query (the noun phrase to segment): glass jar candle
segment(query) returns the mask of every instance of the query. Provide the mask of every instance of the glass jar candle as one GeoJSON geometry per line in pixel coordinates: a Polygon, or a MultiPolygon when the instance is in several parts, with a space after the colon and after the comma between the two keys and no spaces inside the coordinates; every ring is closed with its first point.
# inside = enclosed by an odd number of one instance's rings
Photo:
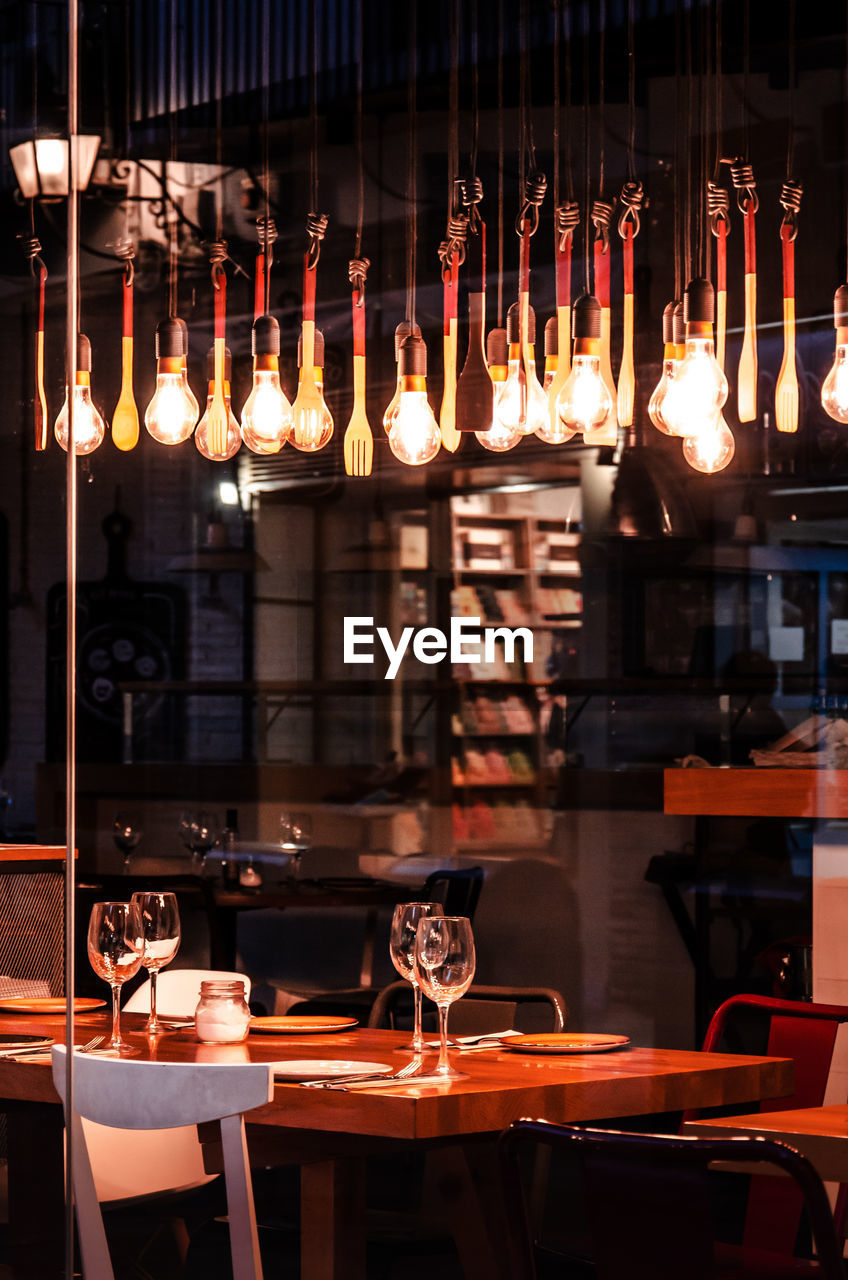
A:
{"type": "Polygon", "coordinates": [[[241,1042],[247,1038],[251,1015],[245,997],[244,983],[236,980],[208,980],[201,983],[200,999],[195,1012],[195,1027],[198,1040],[210,1044],[228,1044],[241,1042]]]}

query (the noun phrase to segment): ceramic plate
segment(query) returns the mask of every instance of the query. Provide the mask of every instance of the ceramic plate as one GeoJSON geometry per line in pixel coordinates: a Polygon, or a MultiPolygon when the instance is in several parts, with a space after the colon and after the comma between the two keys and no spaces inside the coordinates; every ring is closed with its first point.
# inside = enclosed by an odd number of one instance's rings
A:
{"type": "Polygon", "coordinates": [[[266,1016],[251,1019],[250,1031],[266,1034],[319,1034],[349,1030],[358,1025],[357,1019],[350,1017],[316,1016],[266,1016]]]}
{"type": "Polygon", "coordinates": [[[321,1060],[314,1059],[284,1061],[273,1064],[275,1080],[295,1081],[328,1077],[340,1077],[363,1074],[392,1073],[393,1065],[376,1062],[345,1060],[321,1060]]]}
{"type": "Polygon", "coordinates": [[[17,1049],[28,1050],[49,1046],[53,1044],[53,1037],[33,1035],[0,1034],[0,1054],[17,1049]]]}
{"type": "MultiPolygon", "coordinates": [[[[65,997],[38,997],[32,998],[18,997],[0,999],[0,1011],[33,1014],[64,1014],[66,1006],[65,997]]],[[[74,1012],[79,1013],[106,1007],[106,1001],[98,998],[79,998],[74,999],[74,1012]]]]}
{"type": "Polygon", "coordinates": [[[527,1035],[511,1037],[504,1047],[518,1051],[553,1054],[576,1054],[604,1052],[622,1047],[630,1043],[628,1037],[616,1035],[568,1033],[551,1033],[538,1035],[527,1035]]]}

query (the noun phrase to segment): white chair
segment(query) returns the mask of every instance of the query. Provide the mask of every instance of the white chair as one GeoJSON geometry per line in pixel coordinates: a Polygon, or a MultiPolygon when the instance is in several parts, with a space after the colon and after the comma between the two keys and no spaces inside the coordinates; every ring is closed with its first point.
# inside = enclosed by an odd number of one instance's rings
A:
{"type": "MultiPolygon", "coordinates": [[[[192,1017],[199,1000],[201,982],[208,980],[241,980],[245,986],[245,999],[249,1001],[251,990],[251,979],[240,973],[200,969],[169,969],[159,972],[157,984],[157,1015],[169,1017],[192,1017]]],[[[148,1014],[150,1006],[150,979],[148,978],[128,999],[122,1011],[148,1014]]]]}
{"type": "MultiPolygon", "coordinates": [[[[83,1123],[98,1200],[112,1204],[173,1192],[184,1192],[214,1181],[216,1176],[206,1172],[196,1130],[194,1125],[171,1129],[166,1133],[154,1130],[140,1130],[122,1135],[86,1119],[83,1123]]],[[[191,1017],[197,1005],[202,981],[215,978],[243,980],[248,999],[252,982],[245,975],[211,970],[186,969],[162,971],[158,977],[157,1010],[162,1016],[191,1017]]],[[[150,1000],[150,983],[149,978],[127,1001],[123,1011],[148,1014],[150,1000]]]]}
{"type": "MultiPolygon", "coordinates": [[[[244,1112],[267,1103],[273,1096],[273,1072],[267,1064],[170,1063],[129,1059],[112,1059],[74,1054],[74,1110],[71,1121],[74,1146],[73,1181],[84,1280],[115,1280],[82,1120],[128,1131],[162,1130],[220,1120],[234,1280],[263,1280],[243,1116],[244,1112]]],[[[53,1046],[53,1081],[64,1105],[66,1080],[66,1047],[53,1046]]]]}

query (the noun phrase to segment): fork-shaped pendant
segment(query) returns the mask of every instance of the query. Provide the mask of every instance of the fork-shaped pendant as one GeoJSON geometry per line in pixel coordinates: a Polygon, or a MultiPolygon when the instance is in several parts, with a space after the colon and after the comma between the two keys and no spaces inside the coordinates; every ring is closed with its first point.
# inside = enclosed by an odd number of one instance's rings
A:
{"type": "Polygon", "coordinates": [[[366,377],[364,300],[359,290],[355,290],[353,296],[353,331],[354,353],[353,357],[354,397],[353,409],[344,437],[344,458],[346,474],[350,476],[367,476],[371,474],[373,458],[373,437],[367,417],[365,398],[366,377]]]}

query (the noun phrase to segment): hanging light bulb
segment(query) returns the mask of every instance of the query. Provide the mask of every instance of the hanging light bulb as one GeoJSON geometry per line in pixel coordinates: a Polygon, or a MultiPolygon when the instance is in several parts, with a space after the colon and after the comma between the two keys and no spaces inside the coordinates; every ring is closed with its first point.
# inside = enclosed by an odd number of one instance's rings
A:
{"type": "MultiPolygon", "coordinates": [[[[303,397],[297,396],[292,411],[292,421],[287,433],[287,440],[302,452],[316,452],[325,446],[333,435],[334,421],[323,397],[323,371],[325,344],[323,333],[315,328],[313,343],[313,381],[317,396],[305,401],[303,397]]],[[[299,384],[303,383],[303,342],[301,333],[298,343],[299,384]]]]}
{"type": "MultiPolygon", "coordinates": [[[[420,326],[404,319],[396,327],[394,338],[395,362],[399,366],[399,359],[400,347],[404,339],[412,334],[419,337],[421,336],[420,326]]],[[[383,426],[387,436],[390,429],[390,417],[398,404],[401,390],[401,376],[398,368],[395,392],[386,409],[383,416],[383,426]]]]}
{"type": "Polygon", "coordinates": [[[571,371],[556,401],[558,415],[564,427],[574,433],[596,431],[602,427],[612,410],[612,397],[601,373],[600,363],[601,309],[598,299],[585,293],[576,301],[573,312],[574,351],[571,371]]]}
{"type": "Polygon", "coordinates": [[[427,396],[426,386],[427,352],[425,342],[419,335],[409,334],[401,343],[399,352],[400,394],[389,422],[389,445],[395,456],[406,465],[420,465],[430,462],[438,454],[441,444],[441,434],[427,396]]]}
{"type": "MultiPolygon", "coordinates": [[[[90,381],[91,371],[91,345],[85,334],[79,334],[76,379],[73,392],[74,400],[74,455],[86,455],[91,453],[102,443],[105,436],[105,422],[92,401],[90,381]]],[[[67,453],[69,445],[69,410],[68,389],[66,386],[66,395],[54,427],[56,440],[67,453]]]]}
{"type": "MultiPolygon", "coordinates": [[[[546,425],[548,414],[547,399],[535,374],[527,377],[523,356],[519,304],[515,303],[509,309],[507,315],[508,366],[507,377],[502,390],[496,401],[495,410],[498,419],[507,430],[517,430],[523,435],[530,435],[546,425]]],[[[535,316],[533,308],[528,306],[528,330],[526,339],[529,350],[529,365],[534,368],[535,316]]]]}
{"type": "Polygon", "coordinates": [[[662,375],[649,400],[648,411],[651,422],[658,430],[667,435],[673,435],[663,416],[664,401],[685,352],[684,336],[682,316],[682,303],[674,301],[666,305],[663,314],[663,364],[662,375]]]}
{"type": "Polygon", "coordinates": [[[157,325],[155,337],[155,353],[157,361],[156,388],[144,416],[145,427],[151,436],[160,443],[174,446],[190,438],[198,419],[199,406],[188,384],[186,365],[187,341],[187,326],[177,318],[170,318],[157,325]]]}
{"type": "Polygon", "coordinates": [[[286,434],[293,421],[292,407],[281,387],[279,373],[280,331],[276,319],[269,315],[261,315],[255,320],[252,331],[253,387],[243,407],[241,429],[244,442],[254,453],[271,454],[278,452],[286,442],[286,434]]]}
{"type": "Polygon", "coordinates": [[[551,414],[551,405],[548,393],[558,371],[558,330],[559,326],[557,317],[551,317],[546,323],[544,334],[545,372],[542,386],[548,401],[548,412],[544,425],[536,430],[536,435],[546,443],[557,444],[566,442],[576,434],[574,430],[566,427],[555,411],[551,414]]]}
{"type": "Polygon", "coordinates": [[[683,444],[683,455],[686,461],[693,469],[706,474],[714,474],[726,468],[732,460],[735,453],[735,439],[723,416],[720,414],[717,426],[685,438],[683,444]]]}
{"type": "Polygon", "coordinates": [[[506,427],[497,414],[497,401],[506,383],[508,368],[508,352],[507,331],[503,328],[492,329],[487,338],[486,351],[488,370],[492,383],[492,424],[488,430],[474,433],[480,444],[492,452],[501,453],[512,449],[522,438],[523,433],[516,427],[506,427]]]}
{"type": "Polygon", "coordinates": [[[836,331],[836,346],[834,362],[822,386],[821,398],[822,406],[830,417],[840,423],[848,423],[848,283],[837,288],[834,295],[834,327],[836,331]]]}
{"type": "Polygon", "coordinates": [[[685,355],[668,387],[663,403],[663,419],[669,429],[669,434],[686,437],[717,429],[719,417],[728,395],[727,380],[714,355],[713,340],[713,324],[715,308],[715,294],[712,284],[707,279],[695,279],[687,286],[684,297],[685,355]]]}
{"type": "Polygon", "coordinates": [[[224,451],[212,451],[210,447],[210,411],[213,405],[215,386],[215,350],[214,346],[209,349],[207,360],[208,397],[205,411],[198,424],[194,439],[196,446],[203,456],[214,461],[223,461],[232,458],[238,451],[242,442],[241,432],[231,406],[231,393],[230,389],[232,358],[229,348],[225,348],[222,392],[227,415],[227,427],[224,451]]]}

